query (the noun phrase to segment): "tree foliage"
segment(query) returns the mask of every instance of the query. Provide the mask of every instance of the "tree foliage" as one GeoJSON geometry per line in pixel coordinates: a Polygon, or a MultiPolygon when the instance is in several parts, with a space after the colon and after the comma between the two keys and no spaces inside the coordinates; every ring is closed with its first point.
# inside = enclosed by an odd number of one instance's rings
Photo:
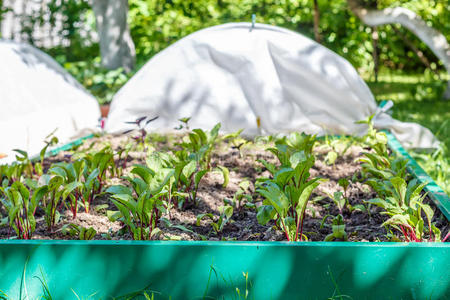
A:
{"type": "MultiPolygon", "coordinates": [[[[314,0],[129,0],[128,21],[132,38],[136,47],[137,70],[154,55],[183,37],[198,30],[215,25],[231,22],[250,22],[252,14],[256,14],[256,21],[288,28],[314,39],[314,0]]],[[[81,33],[88,28],[95,32],[95,22],[89,0],[51,0],[47,8],[52,16],[63,15],[63,25],[60,31],[61,37],[70,42],[57,47],[45,50],[61,63],[71,62],[65,66],[90,89],[97,93],[98,85],[93,84],[102,78],[93,79],[86,75],[94,72],[79,72],[85,68],[76,64],[81,61],[83,65],[95,65],[97,76],[110,77],[112,73],[98,69],[98,65],[92,63],[99,54],[98,45],[91,37],[81,33]]],[[[317,0],[320,13],[319,29],[322,39],[322,44],[347,59],[362,73],[371,73],[373,69],[373,57],[372,28],[363,24],[349,9],[347,0],[317,0]]],[[[431,63],[432,68],[443,69],[438,60],[424,44],[408,31],[395,24],[377,27],[379,37],[378,50],[380,65],[392,69],[401,69],[407,71],[422,71],[425,67],[412,49],[408,47],[396,31],[400,31],[405,36],[426,56],[431,63]]],[[[376,8],[396,7],[400,6],[410,9],[420,15],[425,21],[450,39],[450,6],[447,0],[358,0],[366,6],[376,8]]],[[[34,15],[30,23],[42,22],[42,16],[34,15]]],[[[110,99],[100,87],[99,92],[104,102],[110,99]]],[[[7,7],[0,9],[0,17],[6,11],[7,7]]],[[[56,20],[51,17],[49,22],[53,24],[56,20]]],[[[125,80],[119,80],[119,86],[125,80]]],[[[115,91],[109,86],[109,91],[115,91]]]]}
{"type": "MultiPolygon", "coordinates": [[[[132,36],[136,44],[138,59],[141,64],[146,61],[152,56],[180,38],[203,28],[223,23],[232,22],[251,21],[251,14],[256,14],[257,22],[265,23],[284,27],[301,33],[314,39],[313,24],[313,0],[267,0],[263,1],[245,0],[177,0],[170,1],[150,0],[130,0],[129,22],[132,36]]],[[[346,0],[337,0],[333,1],[319,0],[320,20],[320,31],[323,38],[323,44],[347,59],[356,67],[369,72],[373,66],[372,57],[371,28],[362,24],[349,10],[346,0]]],[[[407,47],[391,26],[382,26],[379,30],[380,40],[379,44],[380,60],[383,65],[392,68],[411,70],[423,69],[424,67],[412,50],[407,47]]],[[[378,0],[378,8],[401,6],[408,8],[418,13],[424,20],[443,33],[446,37],[450,39],[450,26],[446,20],[450,19],[450,13],[445,0],[437,1],[428,1],[422,0],[406,1],[378,0]]],[[[438,66],[437,60],[425,45],[404,29],[400,28],[428,58],[438,66]]]]}

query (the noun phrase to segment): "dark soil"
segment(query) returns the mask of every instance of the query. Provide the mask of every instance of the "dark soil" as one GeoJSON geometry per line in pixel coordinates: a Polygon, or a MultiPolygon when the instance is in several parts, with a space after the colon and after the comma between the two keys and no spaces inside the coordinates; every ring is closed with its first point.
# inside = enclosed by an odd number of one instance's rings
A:
{"type": "MultiPolygon", "coordinates": [[[[219,165],[227,167],[230,172],[230,181],[226,188],[222,187],[223,180],[222,175],[216,172],[210,172],[201,181],[198,197],[199,204],[183,210],[175,208],[163,217],[158,226],[161,231],[154,239],[200,240],[279,241],[286,240],[283,232],[277,229],[274,222],[263,227],[256,219],[256,210],[243,207],[234,210],[232,221],[219,233],[213,232],[210,219],[203,219],[196,227],[197,215],[211,212],[217,220],[220,214],[218,207],[224,204],[224,198],[232,199],[243,179],[251,182],[249,189],[246,193],[252,196],[254,203],[261,205],[262,199],[255,194],[254,185],[256,178],[263,176],[267,177],[271,174],[256,160],[261,159],[276,163],[276,158],[269,152],[264,149],[268,145],[252,144],[244,145],[240,151],[223,142],[213,155],[212,162],[213,167],[219,165]],[[178,225],[187,229],[182,231],[178,225]]],[[[332,232],[331,226],[332,216],[321,225],[323,218],[327,215],[334,216],[341,213],[328,195],[343,189],[336,182],[341,178],[359,177],[360,169],[359,158],[363,149],[357,146],[352,146],[331,165],[324,163],[329,147],[323,144],[315,148],[316,162],[311,171],[311,175],[330,179],[317,188],[309,204],[304,224],[304,232],[310,241],[323,241],[326,236],[332,232]]],[[[125,230],[119,222],[111,222],[106,216],[106,208],[102,208],[88,213],[79,212],[76,219],[72,219],[72,215],[69,210],[62,209],[60,222],[51,234],[47,229],[43,217],[43,212],[38,210],[36,214],[37,228],[32,239],[71,239],[76,238],[62,232],[63,225],[73,223],[87,228],[92,227],[98,232],[94,239],[131,239],[131,235],[125,230]]],[[[349,241],[388,241],[393,239],[381,224],[388,218],[378,213],[382,210],[376,207],[371,207],[370,212],[358,210],[351,212],[346,209],[342,211],[349,241]]],[[[80,149],[87,148],[101,149],[107,142],[116,150],[131,141],[130,135],[105,135],[85,142],[80,149]]],[[[377,195],[366,185],[358,182],[350,184],[346,194],[351,205],[365,205],[364,201],[372,198],[377,195]]],[[[153,150],[166,151],[177,148],[176,142],[180,140],[180,135],[153,135],[151,138],[153,150]]],[[[125,175],[134,164],[145,164],[146,151],[131,151],[126,160],[125,175]]],[[[433,206],[435,213],[434,220],[444,235],[450,227],[448,222],[438,209],[433,206]]],[[[45,170],[53,163],[60,161],[70,161],[73,153],[65,151],[45,161],[45,170]]],[[[109,210],[116,210],[107,197],[103,196],[95,200],[93,206],[98,208],[106,203],[109,210]]],[[[0,238],[7,238],[15,235],[6,225],[0,228],[0,238]]],[[[113,178],[107,184],[121,184],[121,179],[113,178]]],[[[396,237],[402,238],[397,232],[392,232],[396,237]]]]}

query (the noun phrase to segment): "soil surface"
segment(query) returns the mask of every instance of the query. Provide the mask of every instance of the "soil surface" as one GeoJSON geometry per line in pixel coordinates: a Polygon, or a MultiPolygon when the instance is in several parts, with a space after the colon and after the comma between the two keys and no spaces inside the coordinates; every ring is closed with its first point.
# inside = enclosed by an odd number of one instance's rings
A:
{"type": "MultiPolygon", "coordinates": [[[[281,241],[286,240],[283,232],[277,229],[273,220],[265,226],[259,224],[256,217],[256,208],[245,208],[245,201],[238,207],[234,209],[232,221],[225,226],[222,232],[216,233],[212,228],[210,219],[202,219],[198,227],[196,223],[198,214],[212,213],[217,221],[220,215],[219,207],[224,205],[224,199],[232,199],[239,188],[239,183],[247,179],[251,183],[245,193],[251,196],[256,206],[261,205],[263,199],[255,191],[254,181],[259,177],[267,177],[271,175],[258,160],[263,159],[276,164],[278,159],[265,149],[269,145],[255,142],[245,144],[238,149],[230,144],[223,142],[217,148],[212,157],[212,167],[224,166],[230,170],[230,181],[224,189],[222,174],[213,171],[206,174],[201,181],[198,196],[198,204],[184,209],[174,208],[164,215],[159,222],[158,227],[161,231],[153,239],[190,240],[281,241]]],[[[335,216],[340,213],[344,216],[345,228],[349,241],[391,241],[402,236],[394,231],[389,234],[382,224],[387,218],[378,207],[368,207],[364,201],[376,197],[370,187],[360,182],[351,182],[345,194],[351,206],[362,208],[351,211],[345,208],[341,212],[329,196],[338,191],[345,192],[338,184],[339,178],[358,179],[361,169],[358,159],[365,150],[354,144],[340,154],[334,164],[325,163],[327,154],[332,149],[324,143],[320,143],[314,150],[316,157],[315,165],[310,171],[312,177],[321,177],[329,180],[317,188],[312,196],[307,209],[304,224],[304,232],[309,241],[323,241],[326,236],[332,232],[331,217],[324,219],[327,215],[335,216]]],[[[38,210],[36,214],[37,226],[32,239],[77,239],[66,232],[65,226],[72,223],[87,228],[91,227],[96,230],[95,239],[132,239],[120,222],[111,222],[106,215],[106,210],[117,210],[106,195],[95,199],[90,213],[79,211],[76,219],[73,219],[70,210],[62,206],[60,221],[52,233],[46,228],[43,216],[45,212],[38,210]]],[[[125,166],[124,175],[128,173],[134,164],[144,164],[148,151],[169,151],[180,148],[176,144],[181,140],[181,136],[176,134],[162,136],[155,134],[150,136],[151,143],[146,149],[130,151],[127,158],[115,162],[125,166]]],[[[116,150],[131,142],[134,133],[126,135],[107,135],[88,140],[77,150],[100,149],[109,143],[116,150]]],[[[44,169],[48,169],[51,164],[60,161],[70,162],[75,151],[65,151],[45,160],[44,169]]],[[[435,212],[434,221],[444,235],[450,228],[449,223],[436,207],[430,202],[435,212]]],[[[0,229],[0,239],[14,238],[15,232],[3,225],[0,229]]],[[[110,185],[126,182],[114,177],[106,183],[110,185]]],[[[6,213],[0,210],[0,216],[6,213]]]]}

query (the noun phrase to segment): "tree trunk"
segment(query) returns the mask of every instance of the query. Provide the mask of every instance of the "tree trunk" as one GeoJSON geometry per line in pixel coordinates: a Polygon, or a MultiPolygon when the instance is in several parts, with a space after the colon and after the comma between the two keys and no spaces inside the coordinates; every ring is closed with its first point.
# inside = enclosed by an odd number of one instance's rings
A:
{"type": "Polygon", "coordinates": [[[92,5],[96,20],[97,30],[99,37],[100,49],[102,60],[102,65],[108,69],[116,69],[121,67],[128,72],[134,69],[135,61],[135,49],[133,41],[132,41],[127,22],[128,4],[128,0],[93,0],[92,5]]]}
{"type": "Polygon", "coordinates": [[[372,42],[373,50],[372,55],[374,63],[374,72],[375,82],[378,82],[379,61],[378,56],[378,32],[376,27],[372,27],[372,42]]]}
{"type": "Polygon", "coordinates": [[[5,12],[5,10],[3,8],[3,0],[0,0],[0,38],[2,38],[2,27],[3,15],[5,12]]]}
{"type": "Polygon", "coordinates": [[[416,47],[412,41],[408,39],[406,35],[402,33],[398,28],[392,27],[392,28],[396,33],[404,42],[418,57],[425,66],[427,68],[434,72],[438,77],[440,80],[440,76],[437,70],[433,70],[430,63],[427,58],[423,53],[423,52],[416,47]]]}
{"type": "Polygon", "coordinates": [[[319,30],[320,26],[320,13],[318,5],[318,0],[314,0],[313,2],[314,6],[314,34],[316,42],[321,43],[321,38],[319,30]]]}
{"type": "MultiPolygon", "coordinates": [[[[350,8],[362,21],[364,23],[370,26],[374,26],[398,23],[410,30],[414,34],[431,49],[436,56],[441,60],[448,73],[450,74],[450,47],[444,35],[426,24],[417,14],[410,10],[400,7],[378,10],[368,9],[361,6],[358,0],[347,0],[350,8]]],[[[447,89],[444,95],[444,99],[450,99],[450,80],[447,84],[447,89]]]]}

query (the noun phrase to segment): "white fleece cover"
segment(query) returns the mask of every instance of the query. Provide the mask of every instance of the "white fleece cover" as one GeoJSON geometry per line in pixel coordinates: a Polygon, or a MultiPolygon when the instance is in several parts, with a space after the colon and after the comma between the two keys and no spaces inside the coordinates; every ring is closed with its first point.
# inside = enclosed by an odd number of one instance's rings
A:
{"type": "MultiPolygon", "coordinates": [[[[367,127],[354,123],[377,112],[377,106],[371,91],[349,62],[325,47],[312,40],[292,31],[273,26],[257,24],[253,29],[251,23],[231,23],[201,30],[182,39],[153,57],[114,97],[105,129],[110,132],[118,132],[133,128],[127,121],[132,121],[144,116],[152,117],[159,116],[158,120],[147,125],[149,130],[169,131],[179,124],[178,118],[191,117],[190,127],[208,129],[221,121],[223,132],[231,132],[243,128],[246,135],[285,133],[293,131],[322,134],[363,134],[367,127]],[[256,125],[259,118],[261,126],[256,125]]],[[[437,141],[431,132],[417,124],[396,121],[379,109],[373,124],[378,128],[388,128],[407,147],[437,147],[437,141]]]]}
{"type": "Polygon", "coordinates": [[[0,152],[9,155],[5,158],[0,159],[1,164],[15,160],[15,153],[12,149],[19,149],[27,151],[30,156],[38,154],[45,145],[44,138],[56,129],[55,135],[59,138],[60,142],[64,143],[80,135],[86,134],[86,130],[95,130],[100,116],[100,111],[98,103],[95,98],[86,91],[76,80],[48,55],[30,45],[0,39],[0,152]]]}

